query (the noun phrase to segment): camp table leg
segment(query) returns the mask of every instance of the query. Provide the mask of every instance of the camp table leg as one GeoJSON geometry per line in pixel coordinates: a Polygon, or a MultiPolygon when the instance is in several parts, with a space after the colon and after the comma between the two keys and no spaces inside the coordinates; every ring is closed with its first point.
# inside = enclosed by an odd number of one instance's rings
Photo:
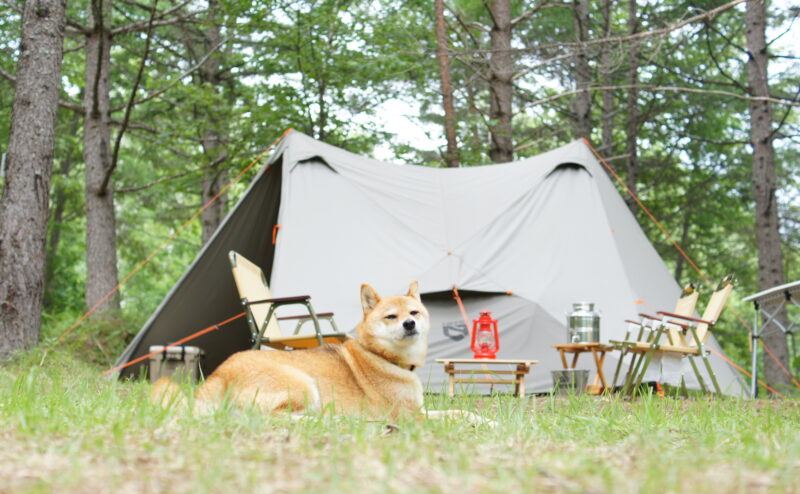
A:
{"type": "Polygon", "coordinates": [[[606,390],[608,387],[604,376],[603,367],[606,351],[601,349],[593,348],[592,352],[596,365],[597,369],[597,373],[595,381],[595,386],[598,378],[599,378],[602,388],[601,392],[606,390]]]}
{"type": "Polygon", "coordinates": [[[569,367],[566,359],[565,352],[564,350],[559,348],[560,349],[558,349],[563,366],[564,369],[569,369],[569,367]]]}
{"type": "Polygon", "coordinates": [[[580,354],[580,352],[579,351],[575,351],[573,354],[571,369],[575,369],[576,367],[577,361],[580,354]]]}
{"type": "Polygon", "coordinates": [[[515,388],[515,395],[518,397],[525,397],[525,375],[530,371],[530,367],[522,363],[517,365],[516,377],[515,388]]]}
{"type": "Polygon", "coordinates": [[[445,366],[445,370],[448,375],[448,394],[450,398],[454,397],[455,373],[455,364],[446,361],[445,366]]]}

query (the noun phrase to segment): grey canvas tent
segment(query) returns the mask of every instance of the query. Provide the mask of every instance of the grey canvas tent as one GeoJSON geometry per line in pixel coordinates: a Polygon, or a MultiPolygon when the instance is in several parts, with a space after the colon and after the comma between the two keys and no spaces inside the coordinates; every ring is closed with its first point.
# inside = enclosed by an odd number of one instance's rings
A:
{"type": "MultiPolygon", "coordinates": [[[[624,322],[643,310],[671,310],[680,289],[587,145],[581,140],[531,158],[506,164],[455,169],[397,165],[366,158],[320,142],[296,131],[288,134],[212,238],[118,360],[120,365],[147,353],[149,346],[168,343],[242,312],[227,260],[228,250],[236,250],[263,268],[274,296],[311,295],[316,311],[335,311],[339,328],[353,329],[360,319],[359,287],[369,282],[380,294],[404,293],[410,281],[417,280],[432,318],[428,363],[417,372],[432,391],[440,391],[446,378],[436,358],[472,357],[465,328],[452,289],[458,288],[470,319],[486,308],[499,320],[501,349],[497,358],[538,359],[528,379],[530,391],[545,392],[552,388],[550,371],[562,367],[552,344],[566,342],[565,316],[574,301],[592,301],[601,312],[601,340],[622,339],[626,329],[624,322]]],[[[190,343],[205,350],[204,372],[208,373],[230,354],[249,347],[249,330],[241,318],[190,343]]],[[[727,393],[741,395],[743,383],[721,359],[712,357],[720,384],[727,393]]],[[[616,354],[606,358],[606,375],[613,375],[616,354]]],[[[123,369],[122,376],[139,374],[141,364],[123,369]]],[[[584,367],[590,367],[591,356],[584,356],[584,367]]],[[[685,373],[690,386],[694,375],[685,373]]]]}

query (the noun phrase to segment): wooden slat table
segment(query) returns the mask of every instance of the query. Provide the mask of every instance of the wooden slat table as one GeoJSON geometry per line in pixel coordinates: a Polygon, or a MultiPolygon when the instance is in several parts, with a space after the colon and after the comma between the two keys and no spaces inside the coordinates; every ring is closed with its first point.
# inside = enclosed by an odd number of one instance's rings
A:
{"type": "Polygon", "coordinates": [[[596,374],[593,385],[587,386],[587,390],[594,394],[599,394],[606,390],[610,390],[606,382],[603,370],[603,365],[606,353],[609,347],[605,344],[601,343],[570,343],[568,344],[562,344],[552,345],[552,347],[559,351],[564,370],[575,369],[578,358],[582,353],[591,352],[594,358],[596,369],[596,374]],[[573,355],[570,366],[567,361],[566,354],[570,353],[573,355]]]}
{"type": "Polygon", "coordinates": [[[436,359],[437,363],[442,363],[449,377],[448,392],[450,397],[454,397],[455,383],[496,384],[514,384],[516,397],[525,397],[525,377],[529,372],[532,365],[537,364],[537,360],[480,359],[479,359],[436,359]],[[499,365],[516,365],[516,369],[512,370],[503,369],[493,370],[489,367],[499,365]],[[485,375],[485,378],[461,378],[456,375],[485,375]],[[495,378],[494,375],[509,375],[510,379],[495,378]],[[473,368],[478,364],[483,368],[473,368]],[[464,366],[473,366],[465,369],[464,366]]]}

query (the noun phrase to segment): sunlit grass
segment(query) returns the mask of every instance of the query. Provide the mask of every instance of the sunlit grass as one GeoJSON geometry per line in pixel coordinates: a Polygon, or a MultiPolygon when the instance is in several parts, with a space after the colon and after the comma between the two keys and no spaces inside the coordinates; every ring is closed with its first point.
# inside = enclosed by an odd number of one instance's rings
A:
{"type": "Polygon", "coordinates": [[[210,416],[195,417],[182,410],[162,410],[148,402],[149,386],[146,382],[121,382],[100,378],[101,368],[79,362],[63,353],[51,352],[43,362],[41,352],[31,352],[0,369],[0,492],[438,492],[800,492],[795,480],[800,476],[800,411],[795,401],[758,401],[700,398],[687,400],[646,395],[630,402],[617,397],[547,396],[520,400],[504,394],[490,397],[428,395],[429,409],[461,408],[495,419],[498,427],[474,427],[457,420],[403,422],[391,433],[384,423],[322,413],[297,422],[285,416],[267,417],[253,410],[224,409],[210,416]]]}

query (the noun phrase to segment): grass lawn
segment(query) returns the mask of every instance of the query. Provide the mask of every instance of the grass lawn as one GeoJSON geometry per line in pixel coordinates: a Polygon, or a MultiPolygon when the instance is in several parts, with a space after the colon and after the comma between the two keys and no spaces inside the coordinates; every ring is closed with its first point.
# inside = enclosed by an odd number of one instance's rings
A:
{"type": "Polygon", "coordinates": [[[428,409],[460,408],[473,410],[500,422],[497,428],[474,427],[455,421],[404,422],[388,435],[384,423],[323,415],[296,422],[284,417],[266,417],[255,411],[226,410],[203,418],[176,410],[163,411],[148,402],[149,384],[101,379],[100,368],[77,362],[67,355],[50,354],[40,366],[42,354],[34,352],[0,368],[0,493],[15,492],[195,492],[305,492],[513,493],[522,492],[800,492],[800,408],[794,400],[683,399],[648,396],[630,401],[614,397],[537,397],[518,400],[509,396],[447,398],[440,395],[428,396],[428,409]]]}

